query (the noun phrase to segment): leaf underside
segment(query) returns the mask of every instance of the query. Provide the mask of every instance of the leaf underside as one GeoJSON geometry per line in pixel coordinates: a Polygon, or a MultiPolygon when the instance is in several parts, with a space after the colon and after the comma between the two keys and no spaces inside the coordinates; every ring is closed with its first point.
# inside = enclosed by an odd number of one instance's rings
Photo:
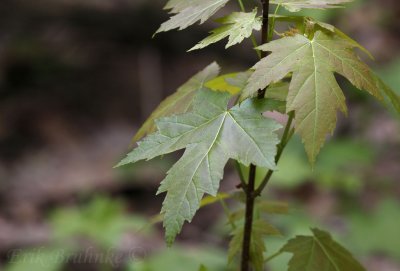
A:
{"type": "Polygon", "coordinates": [[[219,19],[216,21],[224,25],[218,28],[213,30],[211,35],[201,41],[195,46],[188,51],[194,50],[201,49],[209,45],[217,42],[229,36],[228,42],[225,48],[228,48],[234,45],[242,42],[245,38],[249,38],[254,30],[261,31],[262,23],[261,18],[257,16],[257,9],[254,9],[253,12],[248,13],[242,12],[235,12],[225,17],[219,19]]]}
{"type": "Polygon", "coordinates": [[[167,192],[162,209],[167,243],[171,244],[182,226],[185,220],[190,222],[199,207],[201,199],[205,193],[216,196],[219,186],[219,182],[222,178],[224,166],[230,158],[234,159],[245,165],[253,164],[259,166],[274,169],[275,165],[276,146],[280,141],[274,132],[282,126],[273,121],[264,117],[259,113],[269,109],[265,106],[266,100],[249,99],[241,104],[235,106],[228,110],[227,104],[231,96],[226,93],[216,92],[209,90],[197,92],[193,105],[193,111],[185,114],[160,119],[156,121],[158,132],[150,135],[138,143],[138,147],[129,153],[127,157],[120,162],[119,166],[145,159],[149,160],[155,157],[182,149],[186,149],[180,160],[168,171],[168,175],[161,183],[158,193],[167,192]]]}
{"type": "Polygon", "coordinates": [[[272,83],[279,81],[292,72],[292,76],[287,99],[287,113],[295,110],[295,131],[300,134],[304,143],[310,162],[314,164],[316,157],[324,143],[327,135],[335,130],[337,118],[336,113],[338,109],[347,115],[347,109],[344,95],[335,78],[334,73],[344,76],[356,87],[367,91],[381,101],[384,95],[388,95],[394,105],[397,97],[388,87],[384,88],[381,81],[370,69],[367,65],[360,61],[353,49],[356,45],[351,40],[343,38],[333,33],[327,33],[318,30],[311,39],[298,34],[273,41],[259,47],[260,50],[271,51],[270,55],[259,62],[253,67],[254,71],[249,80],[247,85],[243,91],[243,98],[255,96],[259,89],[263,89],[272,83]]]}
{"type": "Polygon", "coordinates": [[[169,31],[178,28],[180,31],[194,24],[199,20],[201,24],[203,23],[225,5],[229,0],[180,0],[176,1],[174,0],[167,3],[166,9],[171,9],[171,13],[175,14],[167,21],[161,24],[160,28],[155,32],[157,33],[169,31]]]}
{"type": "Polygon", "coordinates": [[[297,12],[301,10],[302,9],[319,9],[338,8],[343,7],[339,5],[341,4],[348,3],[354,1],[352,0],[271,0],[270,3],[273,4],[278,4],[282,6],[286,9],[291,12],[297,12]]]}
{"type": "Polygon", "coordinates": [[[316,229],[312,229],[313,236],[298,236],[287,243],[281,250],[281,252],[288,252],[293,254],[293,256],[289,262],[289,271],[300,271],[298,270],[307,271],[365,271],[364,267],[354,259],[352,255],[344,248],[333,240],[329,234],[323,231],[316,229]]]}
{"type": "Polygon", "coordinates": [[[214,62],[201,71],[195,75],[179,88],[175,93],[168,97],[162,102],[159,105],[152,113],[148,119],[144,123],[135,135],[133,139],[134,142],[138,141],[144,136],[153,132],[156,130],[155,122],[154,121],[159,118],[169,116],[175,114],[179,114],[187,112],[191,108],[194,97],[197,91],[200,91],[206,89],[204,85],[207,81],[211,80],[219,75],[220,68],[218,64],[214,62]]]}

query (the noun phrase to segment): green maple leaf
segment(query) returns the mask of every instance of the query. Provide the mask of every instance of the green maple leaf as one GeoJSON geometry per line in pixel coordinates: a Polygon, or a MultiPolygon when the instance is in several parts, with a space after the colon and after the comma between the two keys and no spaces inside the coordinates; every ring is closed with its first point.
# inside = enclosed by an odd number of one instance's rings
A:
{"type": "Polygon", "coordinates": [[[212,34],[198,43],[198,44],[189,50],[190,51],[194,50],[201,49],[213,43],[215,43],[229,36],[228,42],[225,48],[228,48],[234,45],[242,42],[245,38],[249,38],[254,30],[260,31],[262,26],[262,21],[260,17],[257,17],[257,9],[254,9],[253,12],[248,13],[242,12],[236,12],[215,21],[225,25],[216,29],[211,32],[212,34]]]}
{"type": "Polygon", "coordinates": [[[329,31],[335,34],[341,38],[348,40],[348,42],[352,43],[354,48],[357,48],[364,52],[367,56],[373,59],[373,57],[369,51],[364,47],[350,37],[334,26],[330,24],[318,21],[310,17],[298,16],[291,16],[271,14],[270,13],[269,17],[276,21],[281,21],[295,23],[296,27],[301,30],[302,33],[306,32],[306,29],[310,31],[314,31],[320,29],[329,31]]]}
{"type": "Polygon", "coordinates": [[[168,172],[167,176],[161,183],[158,193],[167,192],[162,209],[167,243],[171,244],[185,221],[191,221],[200,204],[201,199],[205,193],[215,196],[218,190],[219,182],[223,175],[224,166],[230,158],[234,159],[245,165],[253,164],[259,166],[274,169],[275,165],[276,146],[279,141],[277,135],[273,132],[282,127],[274,121],[263,117],[260,113],[268,110],[267,100],[248,100],[227,110],[227,104],[231,96],[227,93],[215,92],[208,89],[197,93],[193,105],[193,112],[186,113],[181,115],[163,118],[156,121],[158,131],[139,142],[137,147],[124,159],[120,162],[119,166],[129,163],[133,163],[144,159],[148,160],[158,156],[186,148],[182,157],[168,172]]]}
{"type": "Polygon", "coordinates": [[[281,252],[286,252],[293,253],[293,256],[289,262],[289,271],[300,271],[298,270],[307,271],[366,271],[353,257],[347,250],[333,240],[329,234],[323,231],[316,229],[312,229],[313,236],[299,236],[289,241],[281,250],[281,252]]]}
{"type": "Polygon", "coordinates": [[[174,13],[174,14],[178,13],[186,8],[191,6],[196,0],[169,0],[165,6],[164,5],[164,9],[169,10],[170,10],[170,13],[174,13]]]}
{"type": "Polygon", "coordinates": [[[156,32],[156,34],[160,32],[165,32],[177,28],[181,31],[200,20],[201,25],[203,23],[225,5],[229,0],[194,0],[190,1],[186,0],[175,1],[175,0],[167,3],[167,8],[172,9],[172,13],[176,13],[168,21],[164,22],[156,32]]]}
{"type": "Polygon", "coordinates": [[[159,105],[152,113],[148,119],[144,123],[133,138],[133,141],[137,141],[147,134],[153,133],[156,129],[154,121],[159,118],[176,114],[184,113],[188,111],[191,107],[196,92],[206,89],[205,84],[206,82],[214,78],[219,75],[220,68],[218,64],[214,62],[198,73],[191,78],[184,84],[173,94],[168,97],[162,102],[159,105]]]}
{"type": "Polygon", "coordinates": [[[270,3],[273,4],[278,4],[282,6],[286,9],[291,12],[297,12],[301,10],[302,9],[321,9],[334,8],[338,8],[342,7],[338,4],[349,3],[347,2],[351,2],[354,0],[271,0],[270,3]]]}
{"type": "Polygon", "coordinates": [[[337,73],[347,78],[355,87],[365,90],[382,101],[384,93],[388,96],[396,108],[398,108],[398,98],[396,94],[382,83],[366,64],[360,61],[353,49],[356,45],[350,41],[332,33],[317,31],[312,39],[297,34],[274,41],[259,47],[260,50],[272,52],[269,56],[263,59],[254,66],[255,71],[251,76],[246,87],[243,91],[243,97],[254,96],[259,89],[263,89],[270,84],[280,80],[289,73],[293,72],[287,99],[287,112],[295,111],[295,129],[302,137],[310,162],[314,164],[316,157],[324,143],[327,135],[335,130],[337,118],[336,113],[338,109],[347,115],[347,109],[344,95],[335,78],[334,73],[337,73]]]}
{"type": "MultiPolygon", "coordinates": [[[[252,229],[251,241],[250,246],[250,261],[253,266],[255,271],[264,271],[264,258],[263,254],[266,250],[264,239],[267,236],[277,236],[281,235],[280,231],[265,221],[258,219],[253,222],[252,229]]],[[[232,233],[232,238],[229,244],[228,257],[228,262],[231,263],[241,252],[243,243],[243,239],[244,227],[242,226],[234,229],[232,233]]]]}

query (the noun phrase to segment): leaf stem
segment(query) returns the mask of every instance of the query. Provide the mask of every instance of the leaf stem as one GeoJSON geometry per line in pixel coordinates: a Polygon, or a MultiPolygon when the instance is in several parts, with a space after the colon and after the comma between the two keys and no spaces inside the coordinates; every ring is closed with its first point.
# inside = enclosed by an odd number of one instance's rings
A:
{"type": "Polygon", "coordinates": [[[268,33],[269,40],[272,40],[274,32],[276,19],[276,16],[279,10],[280,6],[280,4],[278,4],[274,12],[274,16],[272,18],[271,26],[269,30],[269,35],[268,33]]]}
{"type": "Polygon", "coordinates": [[[219,198],[219,201],[222,207],[224,212],[227,217],[228,221],[231,226],[233,230],[236,229],[236,225],[234,221],[232,219],[232,214],[229,208],[224,200],[225,199],[219,198]]]}
{"type": "Polygon", "coordinates": [[[283,253],[280,249],[279,251],[270,256],[264,261],[265,263],[268,262],[277,257],[283,253]]]}
{"type": "MultiPolygon", "coordinates": [[[[255,37],[253,33],[252,33],[250,37],[252,43],[254,48],[258,47],[258,45],[255,37]]],[[[242,12],[246,12],[246,10],[242,0],[238,0],[239,5],[242,12]]],[[[262,58],[261,53],[259,50],[256,50],[257,57],[261,59],[262,58]]]]}
{"type": "MultiPolygon", "coordinates": [[[[278,163],[285,148],[288,143],[293,135],[294,131],[291,126],[295,116],[293,111],[289,113],[289,117],[285,127],[284,133],[283,133],[281,141],[278,147],[277,153],[275,159],[276,164],[278,163]]],[[[269,170],[266,175],[262,182],[259,186],[255,191],[254,193],[256,197],[260,195],[263,190],[268,183],[274,171],[273,170],[269,170]]]]}
{"type": "Polygon", "coordinates": [[[245,178],[243,174],[243,171],[239,162],[237,161],[236,161],[235,165],[237,172],[238,170],[240,180],[241,182],[241,184],[240,184],[244,191],[248,190],[247,189],[247,184],[245,178]]]}
{"type": "Polygon", "coordinates": [[[255,195],[254,194],[255,185],[256,169],[256,165],[250,165],[249,176],[246,192],[246,200],[245,221],[243,239],[242,250],[241,271],[250,271],[250,253],[251,239],[252,229],[254,210],[255,195]]]}
{"type": "MultiPolygon", "coordinates": [[[[264,44],[268,42],[269,28],[269,0],[261,0],[262,8],[262,21],[261,40],[261,44],[264,44]]],[[[266,89],[263,89],[258,91],[258,98],[264,98],[266,89]]],[[[263,51],[261,53],[261,58],[267,57],[268,53],[269,52],[263,51]]]]}
{"type": "Polygon", "coordinates": [[[238,2],[242,12],[246,12],[244,5],[242,0],[238,0],[238,2]]]}

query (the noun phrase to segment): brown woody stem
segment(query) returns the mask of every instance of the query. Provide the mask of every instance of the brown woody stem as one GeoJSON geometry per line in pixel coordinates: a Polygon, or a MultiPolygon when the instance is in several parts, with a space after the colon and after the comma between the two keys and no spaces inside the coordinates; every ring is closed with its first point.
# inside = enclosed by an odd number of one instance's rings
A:
{"type": "MultiPolygon", "coordinates": [[[[251,240],[253,220],[254,207],[255,199],[257,195],[255,191],[256,165],[250,165],[249,175],[248,182],[246,189],[244,189],[246,196],[246,200],[245,221],[243,237],[242,253],[241,264],[241,271],[250,271],[250,256],[251,240]]],[[[261,0],[263,17],[263,22],[261,38],[261,44],[268,43],[269,23],[269,0],[261,0]]],[[[258,92],[258,98],[263,99],[265,95],[265,89],[258,92]]],[[[267,56],[267,52],[261,52],[261,57],[267,56]]]]}

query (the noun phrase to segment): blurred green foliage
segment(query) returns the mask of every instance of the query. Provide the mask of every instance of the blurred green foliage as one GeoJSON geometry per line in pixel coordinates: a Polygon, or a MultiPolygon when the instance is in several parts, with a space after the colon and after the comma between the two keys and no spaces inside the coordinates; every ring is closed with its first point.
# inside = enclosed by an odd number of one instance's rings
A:
{"type": "Polygon", "coordinates": [[[162,270],[185,271],[196,271],[200,269],[201,265],[207,266],[207,270],[223,271],[227,271],[226,254],[222,250],[211,247],[201,247],[197,246],[192,248],[185,248],[178,245],[164,250],[149,256],[143,261],[133,261],[126,271],[157,271],[162,270]]]}
{"type": "MultiPolygon", "coordinates": [[[[321,153],[314,169],[311,168],[305,155],[303,146],[299,138],[295,137],[291,141],[286,148],[284,153],[278,165],[278,168],[271,181],[271,185],[275,187],[287,189],[293,189],[307,182],[315,181],[316,185],[328,188],[332,188],[349,192],[357,192],[363,185],[363,175],[366,169],[374,163],[375,155],[373,147],[364,142],[345,139],[340,139],[330,140],[326,146],[322,149],[321,153]]],[[[257,168],[257,183],[261,182],[268,170],[263,168],[257,168]]],[[[243,166],[244,176],[248,176],[248,169],[243,166]]]]}
{"type": "Polygon", "coordinates": [[[55,211],[51,218],[52,227],[54,230],[54,236],[56,240],[63,241],[78,237],[82,237],[94,242],[99,246],[103,248],[107,248],[119,244],[124,233],[131,231],[138,231],[143,229],[150,230],[147,226],[148,222],[142,217],[130,214],[128,215],[124,209],[124,205],[121,201],[100,196],[95,198],[87,205],[80,209],[76,208],[68,208],[55,211]]]}
{"type": "Polygon", "coordinates": [[[43,248],[29,249],[22,251],[14,251],[15,254],[10,260],[9,266],[5,267],[4,271],[57,271],[62,270],[64,262],[60,257],[60,250],[64,253],[68,251],[57,247],[49,247],[47,248],[43,248]]]}
{"type": "Polygon", "coordinates": [[[398,236],[398,232],[400,228],[400,201],[393,199],[386,199],[382,201],[370,212],[361,209],[355,210],[350,213],[346,214],[346,220],[348,223],[348,233],[343,237],[343,241],[352,246],[354,250],[363,255],[369,255],[373,254],[378,255],[386,255],[400,261],[400,239],[398,236]]]}

